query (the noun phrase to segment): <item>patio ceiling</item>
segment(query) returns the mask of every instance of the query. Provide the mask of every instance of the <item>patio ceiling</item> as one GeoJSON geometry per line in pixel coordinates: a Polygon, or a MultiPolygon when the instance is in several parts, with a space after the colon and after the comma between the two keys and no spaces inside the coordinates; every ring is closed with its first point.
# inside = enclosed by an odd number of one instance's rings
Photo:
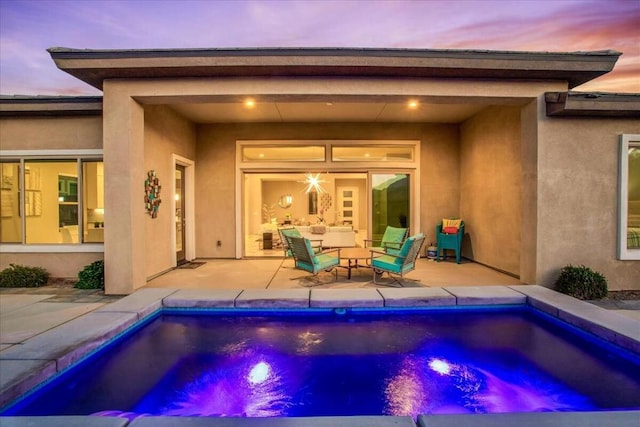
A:
{"type": "Polygon", "coordinates": [[[456,104],[420,103],[414,108],[410,108],[407,102],[272,102],[256,102],[254,106],[250,108],[243,103],[235,102],[211,103],[186,103],[170,104],[171,108],[195,123],[277,122],[386,122],[423,123],[427,122],[448,123],[459,123],[464,121],[486,107],[486,105],[474,104],[456,104]]]}

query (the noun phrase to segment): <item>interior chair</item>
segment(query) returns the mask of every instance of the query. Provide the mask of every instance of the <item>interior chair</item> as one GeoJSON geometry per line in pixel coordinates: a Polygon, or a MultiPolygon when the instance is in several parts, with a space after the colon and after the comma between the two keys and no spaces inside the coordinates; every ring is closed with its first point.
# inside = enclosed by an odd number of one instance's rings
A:
{"type": "Polygon", "coordinates": [[[446,260],[446,254],[445,249],[454,250],[456,255],[456,261],[459,265],[461,258],[461,249],[465,226],[464,221],[457,219],[443,219],[442,223],[436,226],[437,251],[436,260],[440,262],[441,253],[446,260]]]}
{"type": "MultiPolygon", "coordinates": [[[[305,276],[309,278],[315,278],[318,283],[317,274],[323,271],[328,272],[335,270],[335,280],[337,280],[337,268],[340,264],[340,249],[338,248],[316,253],[313,248],[310,240],[302,237],[291,237],[285,236],[295,262],[295,268],[312,273],[312,276],[305,276]],[[337,252],[337,256],[331,255],[331,253],[337,252]]],[[[301,277],[292,279],[300,279],[301,277]]]]}
{"type": "MultiPolygon", "coordinates": [[[[396,255],[398,254],[407,235],[409,229],[390,226],[387,226],[381,240],[379,246],[371,247],[372,250],[379,251],[384,251],[384,252],[396,255]]],[[[365,248],[372,246],[374,241],[376,242],[379,240],[365,239],[364,244],[365,248]]]]}
{"type": "Polygon", "coordinates": [[[415,263],[425,239],[424,235],[421,233],[410,237],[404,241],[400,249],[397,254],[392,254],[388,252],[371,250],[371,264],[373,271],[373,282],[377,285],[376,279],[379,274],[381,276],[386,272],[393,281],[392,283],[398,283],[401,288],[403,286],[402,279],[405,274],[415,269],[415,263]]]}
{"type": "MultiPolygon", "coordinates": [[[[302,237],[298,229],[292,227],[287,228],[278,228],[279,233],[285,257],[292,257],[292,252],[287,241],[287,237],[302,237]]],[[[314,253],[318,253],[322,252],[322,239],[314,239],[310,240],[314,253]]]]}

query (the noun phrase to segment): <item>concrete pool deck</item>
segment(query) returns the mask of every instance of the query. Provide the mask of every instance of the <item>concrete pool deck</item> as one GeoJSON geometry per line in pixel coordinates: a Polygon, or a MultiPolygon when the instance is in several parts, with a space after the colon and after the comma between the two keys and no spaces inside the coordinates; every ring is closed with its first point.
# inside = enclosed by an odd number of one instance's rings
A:
{"type": "MultiPolygon", "coordinates": [[[[139,320],[163,308],[225,308],[242,310],[246,308],[363,307],[459,306],[507,304],[527,304],[601,337],[633,352],[640,353],[640,321],[616,314],[611,311],[538,286],[460,286],[456,287],[406,288],[315,289],[247,289],[243,290],[223,289],[199,289],[143,288],[133,294],[110,303],[100,303],[98,308],[86,302],[84,309],[61,309],[57,320],[69,318],[57,326],[31,336],[27,333],[17,334],[15,340],[21,342],[7,345],[0,352],[0,405],[5,405],[43,381],[69,366],[139,320]]],[[[355,417],[332,417],[331,423],[329,419],[279,419],[279,423],[262,419],[174,419],[155,420],[142,418],[132,421],[95,417],[26,417],[1,417],[1,426],[27,425],[40,426],[55,426],[58,418],[62,425],[105,426],[198,426],[202,425],[239,426],[326,426],[354,425],[355,417]]],[[[37,294],[12,304],[7,302],[7,293],[1,293],[0,298],[3,321],[21,313],[28,316],[30,304],[44,304],[37,294]]],[[[385,426],[416,426],[411,417],[363,417],[356,425],[385,426]]],[[[618,417],[615,425],[639,425],[640,411],[606,413],[609,420],[618,417]]],[[[454,422],[455,415],[425,416],[420,425],[465,425],[454,422]]],[[[541,425],[543,414],[495,414],[517,416],[519,425],[541,425]]],[[[482,415],[472,422],[477,425],[510,425],[506,418],[482,415]]],[[[576,413],[573,423],[562,421],[562,425],[590,425],[578,421],[585,413],[576,413]]],[[[557,416],[554,422],[571,415],[551,413],[547,416],[557,416]]],[[[36,322],[47,323],[34,315],[36,322]]]]}

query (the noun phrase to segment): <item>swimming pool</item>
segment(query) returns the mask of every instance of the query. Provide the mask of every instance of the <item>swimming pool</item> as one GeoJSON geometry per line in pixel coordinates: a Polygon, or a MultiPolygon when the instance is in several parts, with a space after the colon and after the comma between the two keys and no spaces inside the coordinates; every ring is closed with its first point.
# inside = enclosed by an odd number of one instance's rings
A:
{"type": "Polygon", "coordinates": [[[516,307],[447,309],[324,309],[251,311],[223,310],[186,311],[165,309],[36,391],[5,409],[2,415],[124,415],[132,419],[143,415],[198,416],[294,417],[341,415],[409,415],[414,418],[419,414],[618,410],[640,408],[640,362],[637,356],[575,329],[526,305],[516,307]]]}

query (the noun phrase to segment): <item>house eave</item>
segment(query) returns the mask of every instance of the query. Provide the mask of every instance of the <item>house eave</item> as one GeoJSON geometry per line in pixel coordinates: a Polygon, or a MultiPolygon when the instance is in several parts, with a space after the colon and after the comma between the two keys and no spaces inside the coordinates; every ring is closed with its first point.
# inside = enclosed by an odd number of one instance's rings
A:
{"type": "Polygon", "coordinates": [[[607,117],[636,118],[640,117],[640,94],[626,93],[584,92],[545,92],[546,115],[550,117],[607,117]]]}
{"type": "Polygon", "coordinates": [[[102,96],[6,96],[2,95],[0,98],[0,117],[54,116],[94,116],[102,114],[102,96]]]}
{"type": "Polygon", "coordinates": [[[105,80],[114,79],[215,77],[334,76],[357,77],[425,78],[505,79],[510,80],[556,80],[567,81],[570,88],[577,86],[611,71],[621,53],[609,50],[584,52],[528,52],[472,50],[392,49],[324,48],[206,49],[95,50],[94,50],[55,47],[48,50],[58,68],[101,90],[105,80]]]}

